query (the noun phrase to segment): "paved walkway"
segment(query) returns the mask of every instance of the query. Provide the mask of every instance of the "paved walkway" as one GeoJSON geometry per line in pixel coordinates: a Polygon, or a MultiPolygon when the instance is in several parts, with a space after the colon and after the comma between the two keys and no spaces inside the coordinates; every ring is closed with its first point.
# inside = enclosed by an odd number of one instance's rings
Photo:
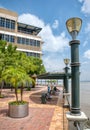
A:
{"type": "Polygon", "coordinates": [[[8,117],[8,102],[13,100],[15,99],[14,92],[12,92],[9,90],[4,90],[3,93],[7,96],[4,98],[0,99],[0,130],[67,130],[67,122],[66,118],[65,113],[67,110],[68,109],[63,109],[63,101],[62,92],[62,88],[60,88],[60,93],[56,94],[57,95],[52,95],[52,99],[46,102],[48,103],[44,104],[41,104],[41,98],[40,100],[41,94],[42,92],[46,92],[47,90],[47,88],[43,86],[44,87],[37,86],[39,87],[34,88],[30,91],[25,91],[24,94],[24,100],[27,100],[29,103],[29,115],[27,117],[23,118],[18,118],[20,119],[14,118],[12,118],[8,117]]]}

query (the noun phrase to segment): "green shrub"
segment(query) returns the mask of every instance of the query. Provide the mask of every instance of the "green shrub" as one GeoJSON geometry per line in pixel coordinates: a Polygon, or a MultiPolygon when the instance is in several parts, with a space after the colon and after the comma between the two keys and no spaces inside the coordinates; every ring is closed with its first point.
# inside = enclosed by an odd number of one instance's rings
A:
{"type": "Polygon", "coordinates": [[[22,105],[28,103],[27,101],[17,101],[19,102],[15,101],[11,101],[13,102],[9,102],[9,104],[16,105],[22,105]]]}
{"type": "Polygon", "coordinates": [[[26,88],[27,91],[31,91],[31,88],[29,87],[26,88]]]}
{"type": "Polygon", "coordinates": [[[1,93],[0,98],[4,98],[4,94],[3,96],[1,93]]]}

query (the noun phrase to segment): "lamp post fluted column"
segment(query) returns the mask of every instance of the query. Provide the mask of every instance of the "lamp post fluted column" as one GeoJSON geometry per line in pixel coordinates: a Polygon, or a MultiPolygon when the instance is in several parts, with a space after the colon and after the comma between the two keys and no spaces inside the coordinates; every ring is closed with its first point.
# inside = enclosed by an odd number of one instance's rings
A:
{"type": "Polygon", "coordinates": [[[81,19],[76,17],[77,18],[72,18],[68,20],[67,20],[66,24],[68,31],[72,37],[72,41],[69,42],[71,43],[69,43],[71,47],[71,76],[72,74],[71,83],[71,87],[72,85],[71,90],[71,98],[72,96],[71,101],[71,114],[78,115],[80,115],[80,84],[79,73],[80,75],[79,68],[80,65],[79,60],[79,47],[80,41],[78,40],[76,40],[76,38],[81,28],[82,22],[82,20],[81,19]]]}
{"type": "Polygon", "coordinates": [[[64,87],[65,91],[63,92],[68,93],[69,92],[69,88],[68,81],[69,77],[68,79],[68,68],[69,70],[68,66],[70,59],[66,58],[65,60],[64,58],[64,62],[66,65],[65,69],[64,67],[65,72],[64,81],[64,87]]]}
{"type": "Polygon", "coordinates": [[[68,69],[70,68],[66,67],[65,68],[65,79],[64,77],[65,83],[65,93],[68,93],[69,92],[69,88],[68,79],[69,79],[68,74],[68,69]]]}
{"type": "Polygon", "coordinates": [[[64,58],[64,62],[66,65],[65,69],[64,67],[65,73],[63,81],[64,79],[64,91],[63,95],[64,99],[64,105],[62,106],[66,107],[69,107],[69,103],[70,105],[69,100],[70,95],[69,90],[69,86],[68,79],[69,81],[68,68],[69,70],[68,66],[70,59],[66,58],[65,60],[64,58]]]}
{"type": "Polygon", "coordinates": [[[79,47],[80,41],[78,40],[76,40],[76,38],[81,28],[82,22],[82,20],[81,19],[76,17],[77,18],[72,18],[68,20],[67,20],[66,24],[68,31],[72,37],[72,41],[69,42],[69,43],[71,47],[71,77],[72,75],[71,80],[71,106],[70,113],[68,113],[66,114],[68,121],[68,129],[70,130],[74,129],[73,130],[79,129],[83,130],[84,128],[84,123],[86,122],[87,118],[87,116],[83,113],[85,112],[81,112],[80,109],[80,80],[79,75],[80,77],[79,66],[80,66],[79,59],[79,47]],[[78,124],[78,128],[77,126],[78,124]]]}
{"type": "Polygon", "coordinates": [[[72,99],[71,102],[71,114],[80,114],[80,83],[79,79],[80,81],[79,74],[80,76],[79,67],[80,66],[79,59],[79,47],[80,41],[76,40],[72,40],[71,42],[70,40],[71,52],[71,72],[72,76],[71,85],[72,85],[71,94],[72,99]]]}

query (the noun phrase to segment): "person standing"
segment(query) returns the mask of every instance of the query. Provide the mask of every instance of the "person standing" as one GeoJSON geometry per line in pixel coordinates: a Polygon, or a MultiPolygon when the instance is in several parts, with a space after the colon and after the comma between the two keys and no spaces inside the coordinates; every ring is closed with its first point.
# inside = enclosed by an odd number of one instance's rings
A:
{"type": "Polygon", "coordinates": [[[48,93],[50,93],[50,86],[48,84],[48,93]]]}

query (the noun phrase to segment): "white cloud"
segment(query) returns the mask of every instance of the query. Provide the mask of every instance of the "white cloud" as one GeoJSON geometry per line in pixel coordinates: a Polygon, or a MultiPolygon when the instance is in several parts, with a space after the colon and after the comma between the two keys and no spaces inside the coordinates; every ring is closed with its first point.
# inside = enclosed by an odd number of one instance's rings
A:
{"type": "Polygon", "coordinates": [[[89,62],[85,61],[80,65],[84,65],[89,64],[87,63],[89,62]]]}
{"type": "Polygon", "coordinates": [[[88,43],[88,41],[86,41],[83,43],[83,47],[85,47],[88,43]]]}
{"type": "Polygon", "coordinates": [[[28,24],[33,25],[38,27],[42,27],[43,28],[45,26],[43,21],[39,18],[36,16],[32,14],[26,13],[27,14],[23,14],[19,16],[18,20],[19,22],[28,24]]]}
{"type": "Polygon", "coordinates": [[[84,53],[84,57],[90,59],[90,50],[88,50],[84,53]]]}
{"type": "Polygon", "coordinates": [[[79,0],[79,2],[83,3],[82,8],[81,6],[81,11],[86,14],[90,14],[90,0],[79,0]]]}
{"type": "Polygon", "coordinates": [[[83,2],[85,0],[78,0],[79,2],[83,2]]]}
{"type": "Polygon", "coordinates": [[[63,72],[63,69],[65,65],[63,61],[63,58],[59,56],[59,57],[56,55],[53,54],[55,53],[51,54],[46,57],[45,56],[43,62],[44,60],[44,64],[48,72],[63,72]],[[56,57],[57,57],[57,58],[56,59],[56,57]]]}
{"type": "MultiPolygon", "coordinates": [[[[43,60],[45,67],[47,71],[58,71],[59,69],[59,73],[61,68],[62,70],[63,66],[63,57],[60,58],[60,56],[56,54],[59,52],[59,53],[64,51],[67,48],[69,48],[68,42],[69,44],[69,40],[67,37],[66,39],[65,32],[63,32],[59,35],[55,36],[52,31],[52,27],[48,24],[46,25],[43,20],[42,20],[36,16],[31,14],[23,14],[19,16],[19,22],[25,23],[28,24],[35,26],[41,27],[42,29],[42,30],[39,34],[42,38],[44,42],[43,47],[42,45],[42,49],[45,55],[44,56],[43,60]]],[[[58,22],[55,23],[58,25],[58,22]]],[[[64,53],[65,55],[65,52],[64,53]]]]}
{"type": "Polygon", "coordinates": [[[83,61],[81,64],[80,71],[81,69],[81,72],[80,79],[85,81],[90,80],[90,60],[86,60],[88,61],[83,61]]]}
{"type": "Polygon", "coordinates": [[[85,29],[86,34],[87,33],[90,32],[90,23],[88,23],[85,29]]]}
{"type": "Polygon", "coordinates": [[[0,8],[7,9],[5,7],[0,4],[0,8]]]}
{"type": "Polygon", "coordinates": [[[42,31],[40,32],[40,36],[41,36],[44,42],[43,48],[41,48],[45,51],[54,52],[59,51],[63,51],[66,46],[68,46],[68,42],[69,42],[68,38],[66,38],[65,34],[63,31],[60,35],[56,36],[54,35],[52,31],[51,26],[49,24],[45,25],[45,24],[41,19],[34,15],[30,14],[26,13],[28,14],[24,14],[20,15],[18,20],[20,21],[18,22],[21,22],[32,25],[40,27],[42,27],[42,31]]]}
{"type": "Polygon", "coordinates": [[[45,26],[41,33],[41,37],[42,37],[45,43],[43,46],[43,50],[46,51],[52,52],[63,51],[65,47],[69,46],[68,45],[68,41],[69,42],[68,38],[65,37],[65,33],[63,32],[59,35],[58,36],[54,36],[51,29],[49,25],[48,25],[46,26],[45,26]]]}
{"type": "Polygon", "coordinates": [[[59,24],[59,21],[57,20],[55,20],[52,26],[53,29],[54,27],[54,29],[58,28],[59,24]]]}

